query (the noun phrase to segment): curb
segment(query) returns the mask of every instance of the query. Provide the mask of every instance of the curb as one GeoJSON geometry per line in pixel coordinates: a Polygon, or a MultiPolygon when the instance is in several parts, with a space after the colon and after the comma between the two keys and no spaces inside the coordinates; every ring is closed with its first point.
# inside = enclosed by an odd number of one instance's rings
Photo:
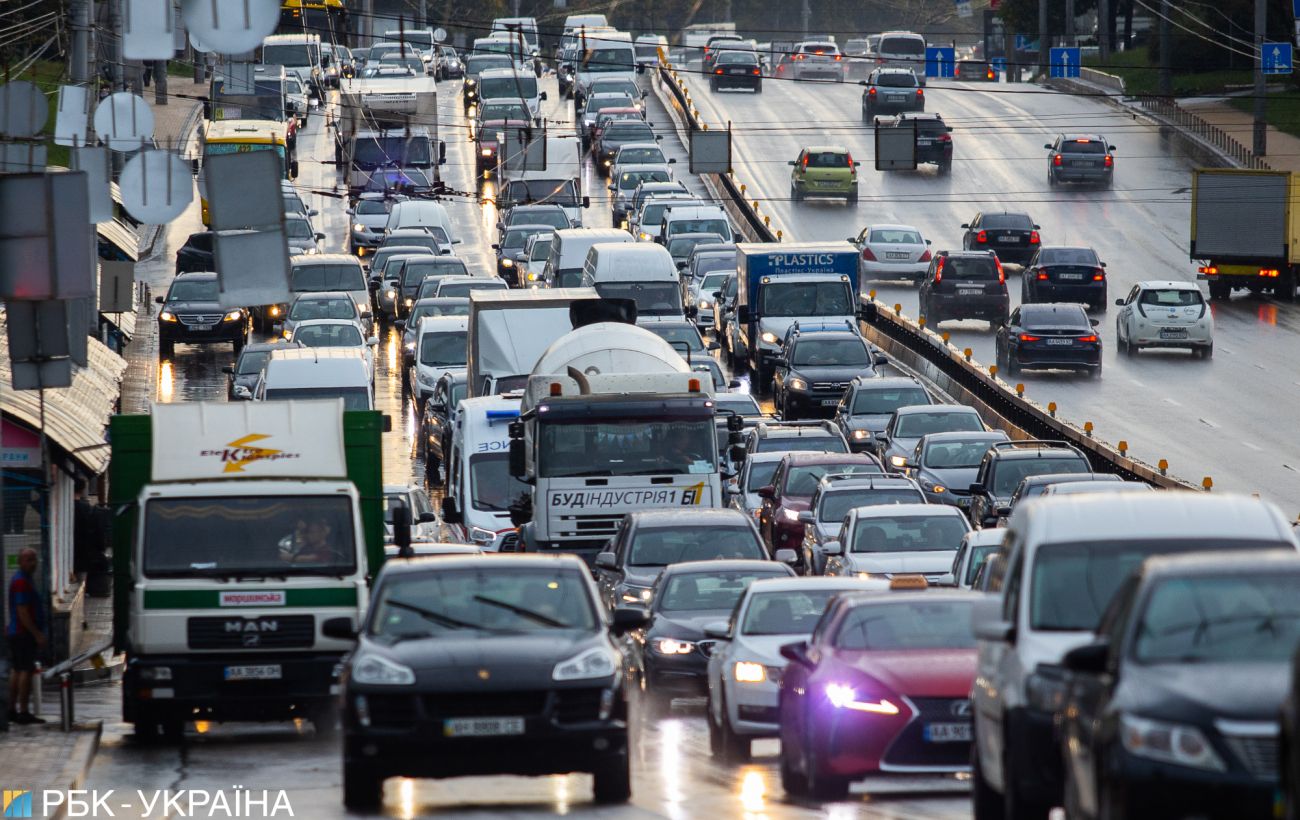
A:
{"type": "MultiPolygon", "coordinates": [[[[79,727],[83,736],[78,738],[69,760],[60,773],[59,786],[66,784],[67,790],[78,789],[85,780],[94,761],[102,734],[102,721],[94,721],[93,723],[79,727]]],[[[51,816],[51,820],[58,820],[66,816],[67,808],[66,802],[62,802],[51,816]]]]}

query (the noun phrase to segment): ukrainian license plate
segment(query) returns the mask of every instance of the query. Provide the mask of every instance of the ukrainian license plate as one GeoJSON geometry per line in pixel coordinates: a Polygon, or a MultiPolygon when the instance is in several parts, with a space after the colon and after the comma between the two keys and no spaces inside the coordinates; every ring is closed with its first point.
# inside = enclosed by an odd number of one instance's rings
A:
{"type": "Polygon", "coordinates": [[[900,94],[890,94],[886,96],[890,102],[900,102],[904,100],[904,96],[900,94]]]}
{"type": "Polygon", "coordinates": [[[1083,274],[1079,273],[1058,273],[1058,278],[1064,281],[1077,281],[1083,279],[1083,274]]]}
{"type": "Polygon", "coordinates": [[[1001,240],[1002,242],[1009,243],[1018,243],[1022,240],[1020,236],[1012,235],[1004,235],[1001,240]]]}
{"type": "Polygon", "coordinates": [[[972,296],[981,295],[983,292],[983,288],[959,288],[958,291],[959,295],[964,296],[972,296]]]}
{"type": "Polygon", "coordinates": [[[957,506],[962,507],[969,507],[971,503],[971,499],[968,497],[958,497],[957,502],[957,506]]]}
{"type": "Polygon", "coordinates": [[[227,666],[224,670],[224,679],[228,681],[255,680],[279,680],[282,676],[281,666],[277,664],[268,664],[266,665],[251,665],[227,666]]]}
{"type": "Polygon", "coordinates": [[[918,138],[916,144],[923,147],[931,146],[933,144],[933,140],[928,138],[918,138]]]}
{"type": "Polygon", "coordinates": [[[194,324],[188,326],[190,330],[197,331],[209,331],[213,329],[214,325],[210,324],[194,324]]]}
{"type": "Polygon", "coordinates": [[[1180,339],[1188,337],[1188,331],[1184,329],[1162,329],[1158,332],[1161,339],[1180,339]]]}
{"type": "Polygon", "coordinates": [[[1075,340],[1066,338],[1050,338],[1046,340],[1048,345],[1057,346],[1073,346],[1075,340]]]}
{"type": "Polygon", "coordinates": [[[840,403],[840,399],[822,399],[820,403],[823,406],[835,406],[840,403]]]}
{"type": "Polygon", "coordinates": [[[887,259],[897,259],[906,260],[910,258],[910,254],[906,252],[890,252],[886,251],[885,255],[887,259]]]}
{"type": "Polygon", "coordinates": [[[1095,162],[1090,160],[1075,160],[1072,164],[1076,167],[1091,167],[1095,166],[1095,162]]]}
{"type": "Polygon", "coordinates": [[[740,68],[735,69],[731,69],[728,73],[735,75],[746,75],[749,73],[746,69],[740,68]]]}
{"type": "Polygon", "coordinates": [[[524,717],[497,717],[495,718],[467,718],[449,719],[444,721],[443,732],[444,737],[477,737],[522,735],[524,731],[524,717]]]}
{"type": "Polygon", "coordinates": [[[928,742],[934,743],[953,742],[971,742],[971,723],[930,723],[925,725],[923,732],[924,739],[928,742]]]}

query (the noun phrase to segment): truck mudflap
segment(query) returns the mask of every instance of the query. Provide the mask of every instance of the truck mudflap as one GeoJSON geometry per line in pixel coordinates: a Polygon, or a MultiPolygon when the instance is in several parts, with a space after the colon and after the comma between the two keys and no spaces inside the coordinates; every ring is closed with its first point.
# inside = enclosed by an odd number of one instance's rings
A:
{"type": "Polygon", "coordinates": [[[267,721],[311,716],[333,708],[337,699],[343,652],[276,653],[229,653],[135,656],[129,658],[123,676],[123,719],[128,722],[193,719],[267,721]]]}

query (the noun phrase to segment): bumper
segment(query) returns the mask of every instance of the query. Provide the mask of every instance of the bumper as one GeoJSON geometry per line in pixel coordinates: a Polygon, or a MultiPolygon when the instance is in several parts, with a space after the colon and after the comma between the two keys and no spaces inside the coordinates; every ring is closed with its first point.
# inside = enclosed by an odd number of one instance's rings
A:
{"type": "Polygon", "coordinates": [[[843,182],[836,180],[831,181],[804,181],[796,184],[805,197],[828,196],[838,197],[849,196],[857,191],[857,180],[843,182]]]}
{"type": "Polygon", "coordinates": [[[924,277],[929,267],[929,263],[925,262],[916,263],[908,262],[875,262],[861,262],[861,271],[864,276],[881,279],[898,279],[909,278],[918,281],[924,277]]]}
{"type": "Polygon", "coordinates": [[[817,414],[829,416],[834,415],[835,411],[843,397],[843,391],[837,392],[822,392],[812,391],[798,392],[789,390],[784,394],[791,409],[810,414],[817,414]]]}
{"type": "Polygon", "coordinates": [[[711,84],[718,89],[729,88],[737,88],[756,89],[761,88],[762,76],[746,75],[724,75],[713,75],[710,79],[711,84]]]}
{"type": "Polygon", "coordinates": [[[958,318],[999,319],[1009,313],[1009,297],[1005,295],[989,296],[962,296],[958,294],[931,294],[931,308],[941,310],[945,317],[958,318]]]}
{"type": "Polygon", "coordinates": [[[706,308],[702,307],[698,307],[695,319],[695,323],[702,327],[706,326],[711,327],[714,325],[714,309],[711,307],[706,308]]]}
{"type": "Polygon", "coordinates": [[[728,681],[726,695],[727,717],[735,734],[747,737],[777,737],[779,733],[779,681],[770,680],[759,684],[741,684],[728,681]]]}
{"type": "Polygon", "coordinates": [[[868,103],[868,108],[875,113],[919,111],[924,111],[924,98],[913,95],[912,99],[897,101],[886,100],[882,99],[872,103],[868,103]]]}
{"type": "Polygon", "coordinates": [[[1105,282],[1097,282],[1082,284],[1065,284],[1050,282],[1036,282],[1034,286],[1034,295],[1046,301],[1075,302],[1086,303],[1096,305],[1105,305],[1107,290],[1105,282]]]}
{"type": "Polygon", "coordinates": [[[1126,797],[1126,816],[1147,818],[1218,817],[1272,817],[1277,791],[1276,779],[1256,779],[1244,773],[1224,773],[1200,771],[1138,758],[1122,750],[1112,752],[1110,770],[1103,776],[1120,786],[1118,792],[1126,797]]]}
{"type": "Polygon", "coordinates": [[[1062,168],[1052,168],[1053,178],[1058,182],[1107,183],[1113,178],[1113,170],[1105,168],[1062,168]]]}
{"type": "Polygon", "coordinates": [[[178,322],[159,322],[159,340],[163,342],[174,342],[188,344],[209,344],[241,341],[245,339],[245,322],[222,322],[215,324],[211,330],[197,330],[178,322]]]}
{"type": "Polygon", "coordinates": [[[312,711],[331,706],[337,699],[340,653],[317,652],[313,653],[200,654],[175,656],[137,656],[130,658],[123,674],[123,718],[131,723],[147,717],[185,719],[196,717],[224,720],[279,720],[309,715],[312,711]],[[280,676],[277,680],[226,680],[227,668],[238,666],[263,666],[278,665],[280,676]],[[160,666],[170,669],[170,680],[146,680],[143,676],[154,674],[160,666]]]}
{"type": "Polygon", "coordinates": [[[798,80],[806,79],[816,77],[828,77],[834,79],[842,79],[844,75],[842,68],[837,64],[832,64],[828,65],[805,65],[795,69],[791,72],[793,79],[798,80]]]}
{"type": "Polygon", "coordinates": [[[689,654],[669,657],[655,654],[654,649],[648,649],[644,662],[644,670],[647,688],[659,695],[675,697],[701,697],[707,695],[707,659],[696,650],[689,654]]]}
{"type": "Polygon", "coordinates": [[[1211,329],[1207,327],[1189,327],[1185,326],[1162,328],[1157,325],[1144,325],[1133,327],[1132,342],[1143,347],[1197,348],[1210,346],[1213,341],[1211,329]],[[1162,330],[1175,331],[1184,331],[1185,335],[1173,337],[1162,335],[1162,330]]]}
{"type": "Polygon", "coordinates": [[[1072,354],[1047,350],[1037,350],[1029,351],[1021,349],[1012,352],[1013,359],[1019,366],[1028,368],[1095,369],[1101,367],[1101,353],[1100,349],[1093,351],[1079,351],[1072,354]]]}

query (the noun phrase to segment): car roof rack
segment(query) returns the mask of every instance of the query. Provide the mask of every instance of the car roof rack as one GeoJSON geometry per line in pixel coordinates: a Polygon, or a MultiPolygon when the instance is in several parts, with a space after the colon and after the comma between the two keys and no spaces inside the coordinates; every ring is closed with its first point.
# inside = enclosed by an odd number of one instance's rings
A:
{"type": "Polygon", "coordinates": [[[799,333],[807,331],[830,331],[846,329],[857,334],[858,331],[851,320],[847,318],[841,318],[833,320],[818,320],[814,323],[810,323],[803,325],[797,320],[792,323],[790,330],[793,333],[799,333]]]}
{"type": "Polygon", "coordinates": [[[1026,439],[1028,440],[1012,440],[995,442],[991,443],[990,448],[998,450],[1009,449],[1038,449],[1040,456],[1043,449],[1067,449],[1072,451],[1088,460],[1085,453],[1076,446],[1066,441],[1055,440],[1026,439]]]}

